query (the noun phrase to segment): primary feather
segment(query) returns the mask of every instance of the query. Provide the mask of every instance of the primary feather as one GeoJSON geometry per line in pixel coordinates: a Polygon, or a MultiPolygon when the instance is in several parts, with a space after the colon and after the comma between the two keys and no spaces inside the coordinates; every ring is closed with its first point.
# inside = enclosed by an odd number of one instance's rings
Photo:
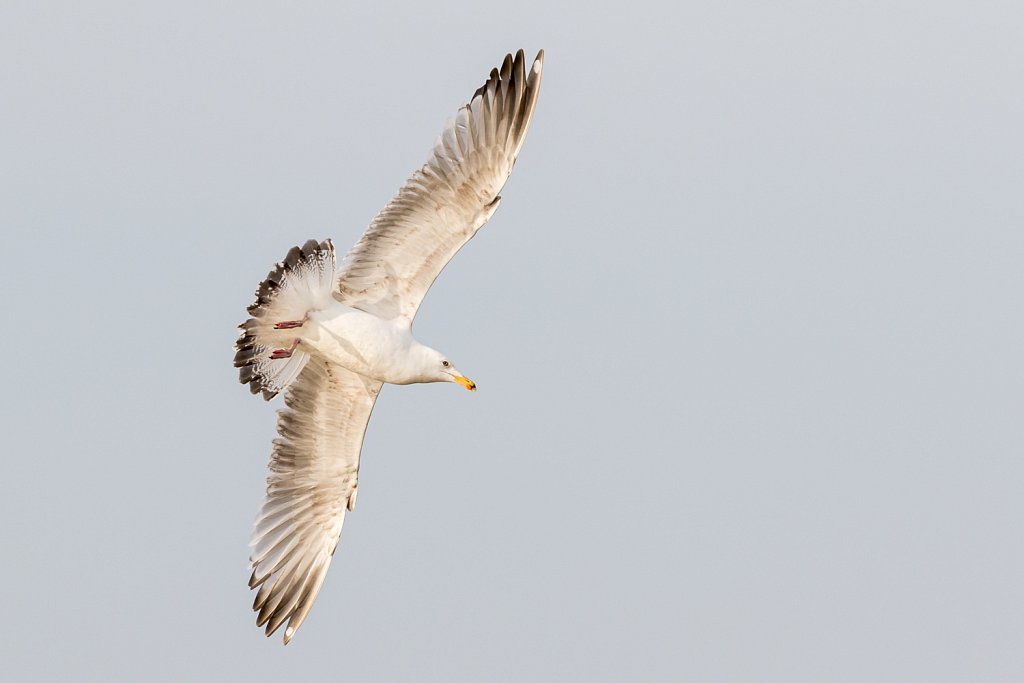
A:
{"type": "Polygon", "coordinates": [[[527,70],[522,49],[514,57],[507,54],[500,69],[493,69],[488,80],[445,126],[426,164],[414,173],[387,206],[374,219],[362,237],[344,258],[337,284],[344,303],[384,318],[402,317],[412,321],[427,290],[447,263],[490,217],[500,199],[498,195],[511,172],[533,115],[539,90],[544,53],[540,51],[527,70]]]}

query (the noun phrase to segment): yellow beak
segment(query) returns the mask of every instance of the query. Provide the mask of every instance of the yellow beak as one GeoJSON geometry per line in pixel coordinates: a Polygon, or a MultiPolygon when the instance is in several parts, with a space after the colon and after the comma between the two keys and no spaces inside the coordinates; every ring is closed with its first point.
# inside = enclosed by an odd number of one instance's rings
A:
{"type": "Polygon", "coordinates": [[[461,375],[457,375],[453,374],[453,378],[460,384],[468,390],[472,391],[476,391],[476,385],[473,381],[466,377],[461,375]]]}

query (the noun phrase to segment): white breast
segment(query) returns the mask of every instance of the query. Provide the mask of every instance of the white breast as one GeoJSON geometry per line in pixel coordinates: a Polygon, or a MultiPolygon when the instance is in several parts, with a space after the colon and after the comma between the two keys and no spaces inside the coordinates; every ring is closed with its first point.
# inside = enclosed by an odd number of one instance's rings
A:
{"type": "Polygon", "coordinates": [[[402,383],[406,374],[404,361],[412,344],[411,330],[407,324],[384,320],[372,315],[336,302],[326,309],[309,312],[309,321],[302,328],[302,344],[324,359],[357,373],[384,382],[402,383]]]}

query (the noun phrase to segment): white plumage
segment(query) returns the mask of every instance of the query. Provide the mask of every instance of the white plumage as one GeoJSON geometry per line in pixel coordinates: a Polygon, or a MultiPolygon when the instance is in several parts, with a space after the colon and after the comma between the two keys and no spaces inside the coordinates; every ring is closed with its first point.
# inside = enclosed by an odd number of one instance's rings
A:
{"type": "Polygon", "coordinates": [[[261,284],[238,341],[235,362],[241,381],[268,400],[285,390],[285,408],[278,413],[278,438],[274,441],[266,497],[251,540],[253,571],[249,586],[258,589],[253,607],[268,636],[287,621],[284,640],[287,644],[306,617],[322,585],[340,535],[346,512],[355,508],[359,458],[365,427],[382,384],[449,381],[476,388],[443,354],[414,340],[411,323],[427,290],[445,265],[491,216],[500,202],[499,194],[521,148],[535,107],[543,62],[542,50],[528,68],[521,49],[514,58],[507,54],[501,66],[446,125],[429,158],[374,220],[337,269],[333,243],[312,241],[291,250],[261,284]]]}

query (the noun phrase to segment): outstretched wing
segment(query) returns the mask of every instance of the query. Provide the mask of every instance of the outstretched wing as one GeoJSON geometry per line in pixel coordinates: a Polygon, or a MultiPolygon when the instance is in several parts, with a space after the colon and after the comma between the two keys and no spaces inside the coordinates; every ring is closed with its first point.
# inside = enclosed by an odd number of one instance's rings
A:
{"type": "Polygon", "coordinates": [[[389,204],[375,218],[360,240],[345,256],[337,281],[342,302],[386,319],[402,317],[412,321],[428,288],[451,258],[493,214],[501,197],[497,196],[511,172],[533,115],[541,79],[543,51],[539,52],[527,71],[522,49],[514,57],[507,54],[500,69],[493,69],[488,80],[446,125],[427,163],[415,172],[389,204]]]}
{"type": "Polygon", "coordinates": [[[287,644],[306,617],[322,585],[340,536],[346,510],[352,510],[356,500],[359,459],[365,428],[382,384],[312,357],[285,396],[286,408],[278,412],[278,438],[274,440],[266,496],[250,542],[253,571],[249,585],[259,589],[252,608],[258,612],[257,626],[266,625],[267,637],[288,620],[283,642],[287,644]]]}

